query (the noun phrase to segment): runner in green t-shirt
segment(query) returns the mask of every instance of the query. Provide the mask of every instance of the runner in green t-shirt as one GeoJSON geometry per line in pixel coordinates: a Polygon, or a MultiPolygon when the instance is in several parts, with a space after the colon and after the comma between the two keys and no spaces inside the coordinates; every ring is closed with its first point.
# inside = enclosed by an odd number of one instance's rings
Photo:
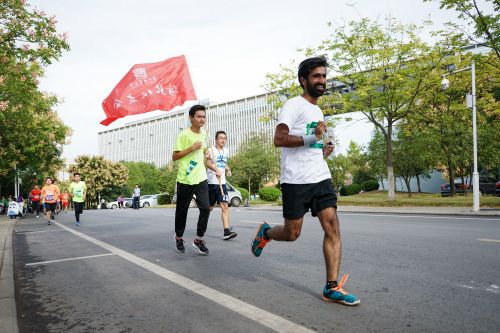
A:
{"type": "MultiPolygon", "coordinates": [[[[181,253],[185,252],[183,236],[186,225],[186,221],[189,205],[194,195],[196,195],[196,202],[199,209],[199,215],[197,227],[197,236],[194,240],[193,245],[201,254],[207,255],[209,251],[205,244],[203,237],[206,231],[210,212],[209,205],[207,175],[205,167],[205,160],[209,158],[206,152],[206,133],[202,132],[201,128],[205,125],[206,114],[204,105],[195,105],[189,109],[189,118],[191,122],[191,126],[187,129],[181,132],[177,139],[172,157],[174,161],[179,160],[179,165],[177,179],[177,195],[175,219],[176,247],[177,251],[181,253]]],[[[221,173],[218,168],[213,167],[218,174],[219,178],[221,173]]]]}
{"type": "Polygon", "coordinates": [[[86,195],[87,188],[85,182],[81,181],[79,173],[74,173],[74,181],[70,184],[69,189],[69,193],[73,203],[75,212],[76,222],[76,226],[80,226],[80,214],[82,214],[86,195]]]}

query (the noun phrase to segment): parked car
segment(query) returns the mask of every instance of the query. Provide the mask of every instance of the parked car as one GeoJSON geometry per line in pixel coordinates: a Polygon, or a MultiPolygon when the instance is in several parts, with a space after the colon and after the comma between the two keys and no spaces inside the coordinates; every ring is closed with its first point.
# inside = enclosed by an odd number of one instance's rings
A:
{"type": "Polygon", "coordinates": [[[500,181],[499,181],[497,182],[496,183],[496,187],[495,194],[498,196],[500,196],[500,181]]]}
{"type": "MultiPolygon", "coordinates": [[[[106,207],[109,209],[117,209],[118,207],[118,201],[113,201],[108,203],[107,202],[106,207]]],[[[132,198],[124,198],[124,206],[125,208],[129,208],[132,207],[132,198]]]]}
{"type": "Polygon", "coordinates": [[[160,194],[153,194],[151,195],[147,195],[141,196],[140,201],[140,207],[142,207],[146,208],[152,206],[158,205],[157,199],[160,194]]]}
{"type": "MultiPolygon", "coordinates": [[[[237,207],[241,204],[242,200],[242,197],[241,192],[229,183],[227,181],[226,186],[228,193],[228,205],[233,207],[237,207]]],[[[190,202],[190,207],[196,207],[195,196],[194,196],[191,203],[190,202]]],[[[176,203],[177,197],[177,193],[174,193],[172,200],[173,203],[176,203]]]]}
{"type": "MultiPolygon", "coordinates": [[[[479,176],[479,189],[481,195],[488,194],[497,194],[498,196],[499,190],[499,183],[493,177],[483,176],[479,176]]],[[[473,191],[471,183],[470,185],[466,182],[465,186],[461,181],[455,181],[455,192],[458,194],[463,194],[465,188],[469,192],[473,191]]],[[[441,192],[441,196],[450,196],[450,183],[440,184],[441,192]]]]}

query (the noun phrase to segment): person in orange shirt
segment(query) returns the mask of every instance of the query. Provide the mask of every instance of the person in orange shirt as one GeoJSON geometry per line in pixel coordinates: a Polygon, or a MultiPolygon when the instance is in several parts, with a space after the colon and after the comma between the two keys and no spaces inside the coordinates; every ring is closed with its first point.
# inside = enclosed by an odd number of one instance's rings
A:
{"type": "Polygon", "coordinates": [[[66,214],[67,213],[69,204],[69,194],[67,190],[68,189],[64,189],[61,195],[60,199],[62,207],[62,212],[63,210],[66,214]]]}
{"type": "Polygon", "coordinates": [[[44,198],[45,207],[48,218],[48,225],[51,225],[52,220],[54,220],[54,215],[56,208],[56,204],[59,199],[60,195],[60,190],[58,186],[53,184],[53,179],[50,177],[46,177],[46,185],[42,188],[41,193],[43,200],[44,198]]]}

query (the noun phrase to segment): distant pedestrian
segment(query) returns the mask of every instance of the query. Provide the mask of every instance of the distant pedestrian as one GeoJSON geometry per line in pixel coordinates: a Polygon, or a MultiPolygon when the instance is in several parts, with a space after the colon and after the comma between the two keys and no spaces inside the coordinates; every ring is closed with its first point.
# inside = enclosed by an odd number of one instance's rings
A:
{"type": "Polygon", "coordinates": [[[119,209],[124,208],[124,200],[123,195],[120,195],[117,200],[118,206],[119,209]]]}
{"type": "Polygon", "coordinates": [[[20,207],[18,202],[13,200],[9,202],[8,206],[7,215],[8,215],[10,219],[16,219],[20,212],[20,207]]]}
{"type": "Polygon", "coordinates": [[[139,210],[140,206],[140,201],[141,191],[138,184],[136,184],[134,189],[133,192],[133,209],[135,210],[139,210]]]}
{"type": "Polygon", "coordinates": [[[31,202],[32,212],[36,218],[39,218],[41,195],[41,191],[37,183],[32,190],[29,195],[29,198],[31,202]]]}

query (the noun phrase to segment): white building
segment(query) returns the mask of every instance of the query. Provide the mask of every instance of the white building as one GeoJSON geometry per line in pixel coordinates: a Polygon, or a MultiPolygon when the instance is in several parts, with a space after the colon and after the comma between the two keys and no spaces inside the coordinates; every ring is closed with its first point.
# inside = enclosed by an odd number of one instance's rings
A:
{"type": "MultiPolygon", "coordinates": [[[[167,112],[163,115],[129,123],[122,127],[104,131],[98,133],[98,153],[111,161],[140,161],[153,163],[159,167],[167,165],[170,161],[177,136],[184,129],[190,126],[188,114],[189,108],[177,111],[167,112]]],[[[228,141],[227,146],[233,155],[251,132],[264,132],[272,136],[276,123],[272,120],[267,122],[261,121],[261,117],[273,110],[273,105],[269,104],[267,93],[251,97],[215,105],[207,106],[207,122],[210,141],[213,145],[216,131],[222,130],[227,133],[228,141]]]]}

